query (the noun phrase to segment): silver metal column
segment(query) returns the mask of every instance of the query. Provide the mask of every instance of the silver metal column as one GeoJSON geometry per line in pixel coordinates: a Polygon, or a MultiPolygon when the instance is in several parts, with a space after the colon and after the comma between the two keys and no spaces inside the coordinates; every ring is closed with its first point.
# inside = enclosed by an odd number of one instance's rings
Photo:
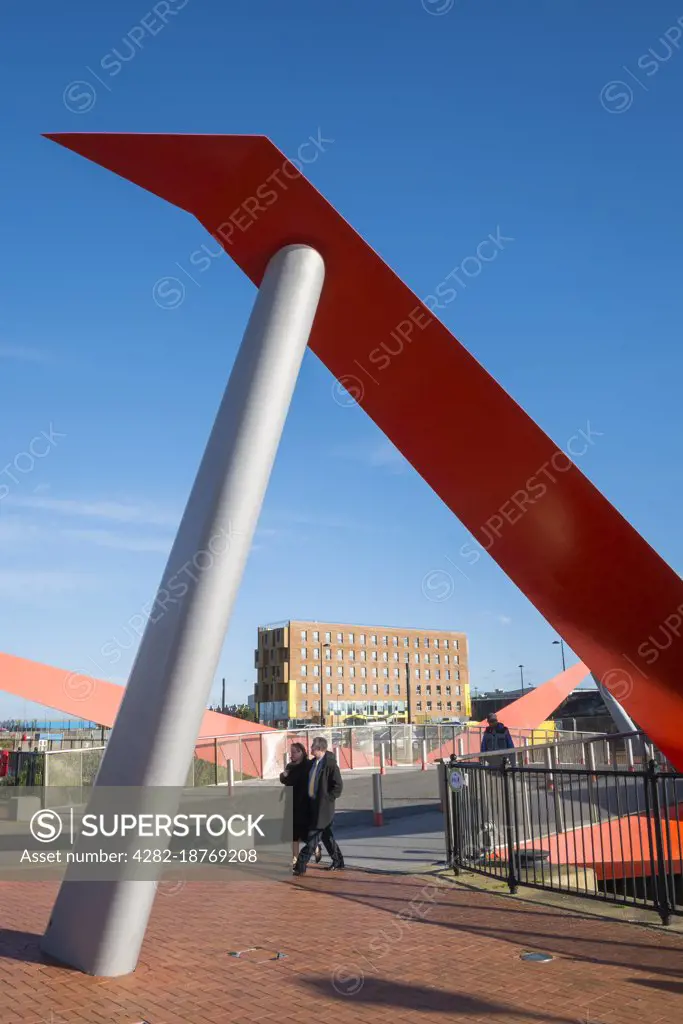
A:
{"type": "MultiPolygon", "coordinates": [[[[184,787],[207,701],[323,285],[324,263],[318,252],[304,245],[290,245],[278,252],[269,262],[202,460],[138,652],[92,796],[91,807],[102,787],[184,787]]],[[[120,878],[113,882],[75,881],[68,868],[41,946],[49,956],[89,974],[113,978],[135,970],[158,883],[120,878]]]]}

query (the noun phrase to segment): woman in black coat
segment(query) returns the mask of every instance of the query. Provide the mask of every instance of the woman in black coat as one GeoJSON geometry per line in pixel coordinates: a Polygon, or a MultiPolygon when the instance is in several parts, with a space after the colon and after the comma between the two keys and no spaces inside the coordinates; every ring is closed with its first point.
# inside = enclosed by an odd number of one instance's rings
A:
{"type": "MultiPolygon", "coordinates": [[[[280,781],[284,786],[291,787],[292,793],[293,826],[292,835],[292,851],[293,865],[297,860],[301,843],[306,843],[310,827],[310,803],[308,793],[308,785],[309,773],[312,763],[309,759],[303,745],[298,742],[293,742],[290,748],[290,760],[285,769],[280,776],[280,781]]],[[[318,845],[315,855],[315,859],[318,863],[323,855],[321,849],[318,845]]]]}

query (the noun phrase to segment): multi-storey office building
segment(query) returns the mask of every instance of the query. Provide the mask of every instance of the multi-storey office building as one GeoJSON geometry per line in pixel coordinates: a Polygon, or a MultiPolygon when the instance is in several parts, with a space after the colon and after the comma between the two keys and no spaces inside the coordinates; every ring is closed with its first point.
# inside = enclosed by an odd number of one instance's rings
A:
{"type": "Polygon", "coordinates": [[[296,722],[336,724],[353,721],[392,719],[399,721],[425,722],[469,718],[471,711],[466,634],[456,631],[357,625],[298,620],[292,620],[259,628],[255,662],[257,673],[255,696],[261,722],[283,725],[296,722]]]}

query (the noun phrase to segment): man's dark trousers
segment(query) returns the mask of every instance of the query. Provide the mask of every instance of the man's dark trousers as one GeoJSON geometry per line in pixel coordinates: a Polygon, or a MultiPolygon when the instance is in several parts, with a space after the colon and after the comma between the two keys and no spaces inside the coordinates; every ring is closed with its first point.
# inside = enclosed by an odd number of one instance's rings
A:
{"type": "Polygon", "coordinates": [[[343,856],[333,834],[332,823],[327,827],[309,832],[307,841],[299,855],[297,865],[299,869],[304,870],[314,853],[317,846],[322,843],[331,859],[334,866],[341,869],[344,865],[343,856]]]}

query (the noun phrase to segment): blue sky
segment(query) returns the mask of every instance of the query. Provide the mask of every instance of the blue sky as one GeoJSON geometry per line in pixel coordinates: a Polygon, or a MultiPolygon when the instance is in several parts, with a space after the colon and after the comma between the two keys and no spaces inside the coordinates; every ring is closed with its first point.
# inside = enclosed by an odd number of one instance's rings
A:
{"type": "MultiPolygon", "coordinates": [[[[318,131],[330,141],[307,175],[422,298],[428,295],[493,232],[511,239],[438,315],[559,445],[588,426],[595,436],[579,466],[675,569],[683,565],[681,437],[681,168],[682,8],[665,0],[651,6],[632,0],[348,0],[337,4],[323,0],[170,0],[164,5],[132,0],[103,5],[6,0],[0,12],[0,111],[3,126],[2,291],[0,322],[1,451],[0,500],[0,649],[124,682],[134,653],[129,622],[152,597],[254,298],[254,289],[225,255],[190,281],[190,255],[210,240],[192,218],[39,137],[49,131],[172,131],[267,134],[289,155],[318,131]],[[185,281],[184,301],[170,310],[154,303],[154,285],[168,275],[185,281]],[[113,641],[122,654],[115,666],[102,659],[102,648],[113,641]]],[[[541,683],[560,666],[553,631],[487,555],[470,566],[459,552],[470,536],[358,408],[346,402],[317,358],[307,353],[214,689],[225,674],[231,700],[251,690],[256,626],[269,621],[298,617],[462,629],[470,635],[472,681],[480,687],[517,685],[521,661],[528,682],[541,683]]],[[[0,696],[0,716],[24,712],[23,702],[0,696]]],[[[458,381],[453,381],[453,415],[458,416],[458,381]]]]}

